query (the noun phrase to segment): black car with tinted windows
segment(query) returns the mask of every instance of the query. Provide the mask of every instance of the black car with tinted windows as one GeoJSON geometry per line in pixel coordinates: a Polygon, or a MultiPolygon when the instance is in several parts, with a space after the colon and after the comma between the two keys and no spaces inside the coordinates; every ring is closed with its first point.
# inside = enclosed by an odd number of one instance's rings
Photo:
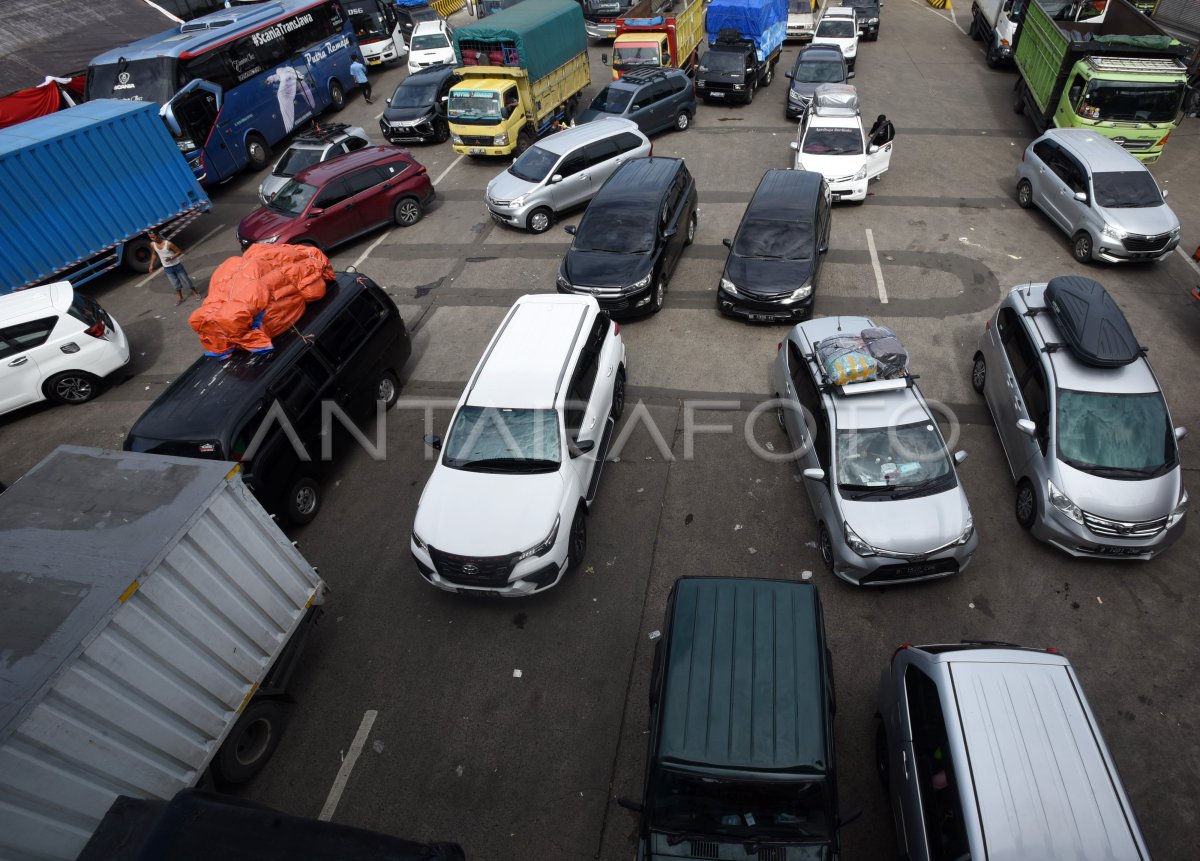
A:
{"type": "Polygon", "coordinates": [[[841,0],[840,5],[844,7],[855,7],[857,17],[859,34],[862,39],[873,41],[878,40],[881,13],[880,6],[880,0],[841,0]]]}
{"type": "MultiPolygon", "coordinates": [[[[310,522],[322,503],[323,416],[335,406],[354,421],[363,422],[375,415],[378,403],[389,409],[399,397],[401,371],[411,352],[410,335],[395,303],[372,279],[358,273],[337,273],[335,281],[327,282],[325,295],[307,306],[300,320],[288,331],[274,338],[270,352],[252,353],[238,350],[225,359],[203,355],[181,374],[138,418],[122,444],[125,451],[240,462],[245,483],[268,511],[281,514],[296,525],[310,522]],[[309,458],[306,462],[288,434],[293,433],[309,458]]],[[[335,430],[335,441],[345,442],[345,434],[335,430]]]]}
{"type": "Polygon", "coordinates": [[[833,45],[813,45],[800,49],[792,69],[786,76],[791,79],[785,109],[786,119],[799,119],[811,103],[817,87],[824,83],[845,83],[855,75],[850,70],[840,49],[833,45]]]}
{"type": "Polygon", "coordinates": [[[647,157],[628,160],[609,177],[590,204],[577,228],[570,224],[563,229],[575,237],[562,261],[557,278],[557,292],[592,295],[609,314],[656,312],[662,309],[667,285],[685,247],[693,243],[698,219],[698,195],[695,183],[682,158],[647,157]]]}
{"type": "Polygon", "coordinates": [[[442,17],[438,12],[428,5],[424,4],[412,5],[397,5],[395,11],[397,20],[401,27],[406,46],[410,44],[412,32],[416,24],[425,21],[436,21],[442,17]]]}
{"type": "Polygon", "coordinates": [[[717,308],[721,313],[754,322],[800,322],[812,316],[818,277],[823,257],[827,250],[831,223],[831,195],[825,179],[816,172],[774,169],[765,173],[748,205],[734,238],[723,240],[729,251],[717,293],[717,308]]]}
{"type": "Polygon", "coordinates": [[[406,77],[397,87],[379,121],[381,132],[390,143],[397,144],[408,142],[444,142],[450,137],[446,106],[450,88],[459,80],[452,65],[442,64],[424,68],[406,77]]]}

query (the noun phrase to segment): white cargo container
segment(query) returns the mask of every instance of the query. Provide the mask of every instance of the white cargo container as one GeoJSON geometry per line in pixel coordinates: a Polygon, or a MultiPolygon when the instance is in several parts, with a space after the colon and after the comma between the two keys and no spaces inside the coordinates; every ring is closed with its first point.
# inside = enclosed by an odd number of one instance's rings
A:
{"type": "Polygon", "coordinates": [[[232,780],[247,780],[273,751],[283,724],[279,696],[325,593],[318,575],[245,488],[233,463],[61,446],[0,496],[0,859],[75,859],[117,795],[165,800],[201,779],[209,768],[232,780]]]}

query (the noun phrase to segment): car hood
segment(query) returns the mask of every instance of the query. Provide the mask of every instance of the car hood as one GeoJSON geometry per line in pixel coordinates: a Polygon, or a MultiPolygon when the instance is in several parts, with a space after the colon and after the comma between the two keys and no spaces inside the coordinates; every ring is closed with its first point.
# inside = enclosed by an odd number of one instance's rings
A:
{"type": "Polygon", "coordinates": [[[573,285],[595,287],[620,287],[633,284],[650,273],[653,267],[653,258],[651,254],[614,254],[602,252],[588,252],[578,251],[572,248],[568,250],[563,263],[564,274],[573,285]]]}
{"type": "Polygon", "coordinates": [[[822,84],[818,82],[801,81],[793,79],[791,85],[791,91],[810,99],[814,96],[816,88],[822,84]]]}
{"type": "Polygon", "coordinates": [[[1084,511],[1108,519],[1129,522],[1140,522],[1153,520],[1168,516],[1176,506],[1182,487],[1181,471],[1178,465],[1170,472],[1160,477],[1141,480],[1123,480],[1093,475],[1057,460],[1057,487],[1084,511]]]}
{"type": "Polygon", "coordinates": [[[541,183],[534,183],[517,177],[506,170],[495,177],[488,183],[486,191],[487,196],[499,200],[511,200],[541,186],[541,183]]]}
{"type": "Polygon", "coordinates": [[[564,484],[558,472],[527,474],[482,473],[450,468],[439,463],[427,483],[420,500],[414,522],[414,531],[428,544],[440,550],[466,556],[492,557],[519,553],[543,541],[547,536],[558,513],[564,484]]]}
{"type": "Polygon", "coordinates": [[[971,511],[960,483],[952,489],[931,495],[899,500],[882,499],[852,500],[841,498],[839,503],[845,520],[859,537],[876,548],[906,553],[924,553],[952,542],[962,534],[971,511]]]}
{"type": "Polygon", "coordinates": [[[263,180],[260,186],[260,193],[262,197],[269,200],[272,197],[289,181],[290,177],[277,176],[273,174],[263,180]]]}
{"type": "Polygon", "coordinates": [[[804,170],[819,173],[829,179],[838,179],[852,176],[866,165],[866,156],[861,154],[849,155],[816,155],[808,153],[798,152],[797,159],[804,170]]]}
{"type": "Polygon", "coordinates": [[[433,105],[423,105],[425,106],[409,107],[387,108],[383,114],[382,119],[389,122],[396,122],[422,119],[429,115],[433,110],[433,105]]]}
{"type": "Polygon", "coordinates": [[[239,236],[250,241],[257,241],[277,235],[284,231],[291,229],[296,222],[294,217],[282,213],[265,206],[256,209],[249,214],[239,223],[238,230],[239,236]]]}
{"type": "Polygon", "coordinates": [[[1171,209],[1165,204],[1160,206],[1131,208],[1097,208],[1099,212],[1108,223],[1119,227],[1129,233],[1150,236],[1157,236],[1171,231],[1179,226],[1179,221],[1171,209]]]}
{"type": "Polygon", "coordinates": [[[577,125],[608,117],[622,117],[624,114],[596,110],[589,108],[581,111],[576,119],[577,125]]]}
{"type": "Polygon", "coordinates": [[[430,64],[438,61],[447,62],[454,62],[452,50],[447,48],[438,48],[429,50],[411,51],[409,57],[409,63],[415,63],[430,64]]]}
{"type": "Polygon", "coordinates": [[[797,289],[813,276],[815,268],[815,260],[767,260],[743,257],[730,254],[727,260],[724,272],[725,277],[732,281],[739,291],[754,295],[773,295],[784,291],[797,289]]]}

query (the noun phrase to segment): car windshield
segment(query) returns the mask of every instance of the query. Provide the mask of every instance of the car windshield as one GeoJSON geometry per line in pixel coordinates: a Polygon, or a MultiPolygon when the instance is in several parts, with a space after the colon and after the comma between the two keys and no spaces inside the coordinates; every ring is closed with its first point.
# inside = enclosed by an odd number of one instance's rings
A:
{"type": "Polygon", "coordinates": [[[793,75],[793,79],[798,82],[813,83],[842,82],[844,79],[843,68],[840,61],[802,59],[796,65],[793,75]]]}
{"type": "Polygon", "coordinates": [[[482,471],[530,472],[556,469],[560,461],[560,441],[558,415],[554,410],[521,409],[463,406],[456,415],[444,447],[444,463],[451,468],[482,471]]]}
{"type": "Polygon", "coordinates": [[[814,252],[814,233],[812,223],[807,221],[755,219],[745,222],[739,229],[732,252],[740,257],[775,260],[809,260],[814,252]]]}
{"type": "Polygon", "coordinates": [[[280,160],[273,172],[275,176],[290,177],[303,170],[320,162],[322,149],[302,148],[290,148],[280,160]]]}
{"type": "Polygon", "coordinates": [[[541,182],[547,177],[560,158],[558,154],[549,151],[538,146],[533,146],[528,149],[509,167],[507,172],[516,177],[523,180],[536,183],[541,182]]]}
{"type": "Polygon", "coordinates": [[[840,6],[845,7],[854,7],[870,9],[878,5],[878,0],[841,0],[840,6]]]}
{"type": "Polygon", "coordinates": [[[268,205],[271,209],[290,215],[297,216],[303,212],[317,191],[317,187],[292,180],[288,181],[273,198],[269,201],[268,205]]]}
{"type": "Polygon", "coordinates": [[[822,128],[810,126],[804,137],[802,153],[817,155],[859,155],[864,152],[862,135],[859,129],[835,128],[822,128]]]}
{"type": "Polygon", "coordinates": [[[855,26],[853,22],[845,19],[833,20],[823,20],[818,26],[815,34],[817,37],[834,38],[852,38],[855,34],[855,26]]]}
{"type": "Polygon", "coordinates": [[[445,35],[441,33],[417,34],[412,39],[410,48],[415,51],[430,50],[445,48],[450,45],[445,35]]]}
{"type": "Polygon", "coordinates": [[[700,62],[701,69],[728,72],[742,72],[744,68],[742,60],[743,56],[739,53],[731,51],[710,51],[705,53],[700,62]]]}
{"type": "Polygon", "coordinates": [[[863,429],[838,429],[837,434],[837,477],[839,488],[853,495],[864,492],[864,497],[876,490],[921,491],[939,492],[955,485],[954,472],[943,440],[932,419],[901,426],[863,429]]]}
{"type": "Polygon", "coordinates": [[[437,98],[440,81],[415,81],[410,77],[396,89],[389,106],[393,108],[426,107],[431,106],[437,98]]]}
{"type": "Polygon", "coordinates": [[[1146,83],[1142,84],[1128,81],[1109,81],[1093,79],[1077,106],[1077,112],[1080,116],[1094,120],[1168,123],[1174,121],[1179,112],[1184,92],[1184,84],[1146,83]]]}
{"type": "Polygon", "coordinates": [[[590,105],[591,110],[616,114],[622,114],[632,100],[633,91],[626,89],[617,89],[610,86],[601,90],[594,98],[590,105]]]}
{"type": "Polygon", "coordinates": [[[1165,473],[1177,464],[1177,448],[1165,403],[1160,393],[1118,394],[1064,390],[1059,391],[1057,415],[1057,446],[1060,459],[1072,466],[1094,474],[1118,477],[1149,477],[1165,473]]]}
{"type": "Polygon", "coordinates": [[[580,224],[573,245],[574,250],[586,252],[602,252],[628,254],[650,252],[654,246],[656,209],[642,201],[612,201],[606,208],[588,207],[580,224]]]}
{"type": "Polygon", "coordinates": [[[1107,208],[1138,208],[1165,205],[1159,188],[1149,170],[1142,170],[1097,173],[1092,176],[1097,206],[1107,208]]]}
{"type": "Polygon", "coordinates": [[[825,786],[821,781],[774,780],[762,781],[719,779],[663,769],[657,773],[650,803],[650,827],[654,830],[692,834],[716,834],[737,837],[796,840],[829,838],[830,833],[825,786]]]}
{"type": "Polygon", "coordinates": [[[813,0],[788,0],[788,12],[794,14],[811,14],[813,10],[813,0]]]}

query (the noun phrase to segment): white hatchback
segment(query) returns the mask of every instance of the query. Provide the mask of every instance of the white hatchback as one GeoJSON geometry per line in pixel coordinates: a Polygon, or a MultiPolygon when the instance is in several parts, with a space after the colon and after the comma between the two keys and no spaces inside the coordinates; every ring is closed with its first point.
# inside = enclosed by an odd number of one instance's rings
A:
{"type": "Polygon", "coordinates": [[[457,63],[453,45],[453,28],[445,21],[440,19],[435,21],[421,21],[414,27],[409,41],[408,72],[412,74],[423,68],[441,64],[453,64],[457,63]]]}
{"type": "Polygon", "coordinates": [[[864,201],[867,195],[869,181],[878,178],[889,169],[893,143],[894,128],[889,121],[870,137],[864,132],[855,87],[847,84],[823,84],[817,88],[814,98],[803,117],[797,133],[797,140],[789,144],[795,153],[793,169],[817,172],[826,178],[834,200],[864,201]]]}
{"type": "Polygon", "coordinates": [[[856,13],[854,7],[837,7],[831,6],[826,8],[814,32],[810,45],[833,45],[840,49],[850,70],[854,71],[859,39],[856,13]]]}
{"type": "Polygon", "coordinates": [[[74,291],[70,283],[63,281],[40,286],[0,296],[0,415],[46,399],[60,403],[79,404],[91,400],[98,392],[100,380],[127,364],[130,357],[129,345],[120,325],[93,300],[74,291]]]}

